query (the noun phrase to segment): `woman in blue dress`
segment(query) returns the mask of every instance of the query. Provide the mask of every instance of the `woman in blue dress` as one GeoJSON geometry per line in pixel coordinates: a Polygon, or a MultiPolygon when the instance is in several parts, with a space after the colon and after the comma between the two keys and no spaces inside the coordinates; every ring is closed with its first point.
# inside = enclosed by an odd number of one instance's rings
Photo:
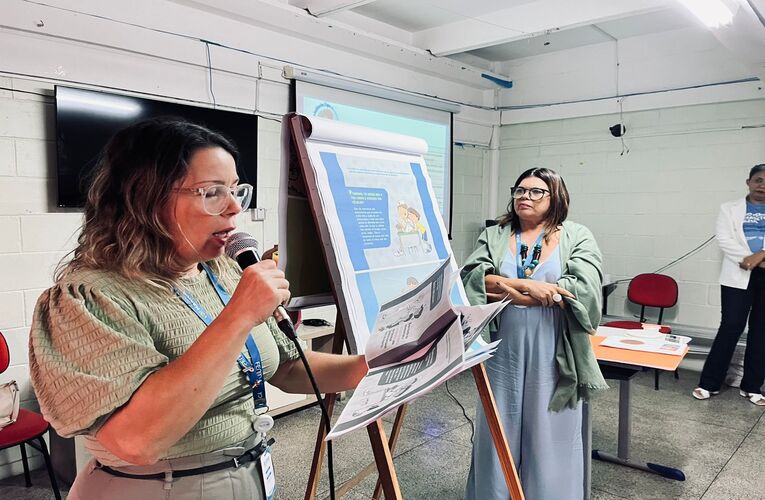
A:
{"type": "MultiPolygon", "coordinates": [[[[506,214],[499,218],[498,225],[486,229],[479,238],[477,247],[464,266],[462,277],[471,304],[482,304],[509,296],[512,302],[489,328],[491,340],[502,340],[495,355],[486,362],[486,369],[526,498],[537,500],[580,500],[583,496],[582,414],[580,400],[606,387],[590,345],[588,335],[594,333],[600,320],[601,274],[601,254],[591,232],[582,225],[567,221],[569,195],[564,182],[555,171],[544,168],[533,168],[522,173],[510,191],[511,197],[506,214]]],[[[483,412],[479,406],[472,459],[465,498],[481,500],[510,498],[483,412]]]]}

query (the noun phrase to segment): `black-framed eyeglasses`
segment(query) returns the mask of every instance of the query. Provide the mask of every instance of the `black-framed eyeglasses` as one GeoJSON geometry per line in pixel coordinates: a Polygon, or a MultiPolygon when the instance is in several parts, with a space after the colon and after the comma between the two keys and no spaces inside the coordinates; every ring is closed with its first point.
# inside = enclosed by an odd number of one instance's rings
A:
{"type": "Polygon", "coordinates": [[[237,203],[241,206],[242,210],[246,210],[249,206],[252,196],[253,186],[249,184],[240,184],[233,188],[223,185],[212,185],[204,187],[198,187],[174,188],[173,192],[183,192],[201,196],[203,201],[203,207],[206,213],[213,215],[220,215],[226,211],[229,205],[230,200],[229,196],[233,196],[237,203]]]}
{"type": "Polygon", "coordinates": [[[510,189],[510,193],[513,199],[522,199],[528,192],[528,198],[533,201],[537,201],[543,198],[546,194],[550,194],[550,190],[539,188],[532,188],[528,189],[523,187],[514,187],[510,189]]]}

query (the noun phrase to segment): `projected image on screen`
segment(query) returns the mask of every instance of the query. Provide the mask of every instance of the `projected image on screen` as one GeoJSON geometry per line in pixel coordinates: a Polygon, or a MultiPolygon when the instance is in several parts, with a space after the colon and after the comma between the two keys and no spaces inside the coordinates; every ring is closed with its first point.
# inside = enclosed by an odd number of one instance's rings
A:
{"type": "Polygon", "coordinates": [[[300,103],[300,109],[303,114],[312,115],[389,132],[421,138],[428,144],[428,151],[424,156],[440,211],[448,228],[450,196],[449,176],[450,172],[450,154],[448,147],[451,138],[450,123],[442,119],[441,123],[423,119],[398,115],[326,100],[304,95],[300,103]]]}

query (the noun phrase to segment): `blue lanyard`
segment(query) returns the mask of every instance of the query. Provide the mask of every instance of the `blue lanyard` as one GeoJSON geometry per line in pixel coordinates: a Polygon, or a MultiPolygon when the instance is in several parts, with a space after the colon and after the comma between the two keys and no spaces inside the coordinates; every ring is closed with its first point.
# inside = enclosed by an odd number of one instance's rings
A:
{"type": "Polygon", "coordinates": [[[521,279],[527,278],[525,270],[530,268],[533,271],[537,263],[533,263],[535,253],[533,249],[540,245],[541,249],[541,243],[544,236],[544,230],[539,234],[536,240],[531,252],[528,253],[524,263],[521,254],[521,248],[522,244],[520,231],[515,233],[516,245],[516,256],[517,276],[521,279]]]}
{"type": "MultiPolygon", "coordinates": [[[[252,389],[255,409],[267,408],[263,369],[260,353],[252,335],[248,335],[245,345],[250,357],[249,359],[241,352],[236,362],[244,373],[252,389]]],[[[175,292],[188,307],[208,326],[213,322],[212,317],[187,290],[180,290],[174,287],[175,292]]],[[[215,275],[206,263],[201,263],[202,267],[224,306],[229,302],[230,296],[220,283],[215,275]]]]}

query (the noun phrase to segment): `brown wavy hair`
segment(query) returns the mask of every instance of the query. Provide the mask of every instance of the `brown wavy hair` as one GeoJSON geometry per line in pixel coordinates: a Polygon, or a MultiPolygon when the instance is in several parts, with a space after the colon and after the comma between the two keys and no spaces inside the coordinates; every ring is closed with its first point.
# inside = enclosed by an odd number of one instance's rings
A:
{"type": "Polygon", "coordinates": [[[214,147],[221,147],[238,160],[238,152],[232,143],[222,135],[199,125],[175,118],[157,118],[136,123],[120,131],[112,137],[102,152],[92,176],[84,211],[84,222],[75,248],[68,262],[62,261],[56,272],[56,281],[78,269],[103,269],[112,271],[131,279],[141,279],[160,286],[172,285],[184,273],[176,258],[174,241],[160,215],[170,201],[172,190],[187,174],[192,156],[199,150],[214,147]]]}
{"type": "MultiPolygon", "coordinates": [[[[529,177],[535,177],[541,179],[547,186],[550,192],[550,206],[545,216],[544,227],[546,240],[566,219],[568,214],[570,200],[570,196],[564,181],[558,173],[551,169],[540,167],[534,167],[523,172],[517,179],[512,187],[518,187],[523,180],[529,177]]],[[[511,196],[505,213],[497,219],[499,225],[502,226],[509,224],[514,233],[518,233],[521,229],[520,225],[520,221],[517,215],[514,211],[514,205],[512,196],[511,196]]]]}

